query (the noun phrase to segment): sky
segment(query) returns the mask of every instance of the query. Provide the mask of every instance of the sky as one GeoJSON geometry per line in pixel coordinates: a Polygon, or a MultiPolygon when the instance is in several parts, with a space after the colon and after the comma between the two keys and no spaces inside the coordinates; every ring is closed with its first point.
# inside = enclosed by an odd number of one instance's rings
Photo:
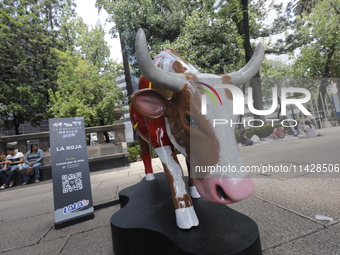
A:
{"type": "MultiPolygon", "coordinates": [[[[77,4],[76,11],[78,15],[78,16],[82,17],[85,23],[87,23],[90,27],[94,27],[98,20],[99,20],[101,24],[105,24],[105,29],[108,33],[109,29],[113,26],[110,24],[105,22],[105,20],[108,16],[107,12],[103,9],[101,11],[99,15],[98,16],[98,11],[95,7],[95,4],[96,0],[75,0],[76,6],[77,4]]],[[[117,62],[122,62],[122,57],[121,53],[120,42],[118,38],[113,39],[110,37],[112,36],[107,33],[105,37],[105,39],[108,43],[110,47],[111,55],[111,59],[119,61],[117,62]]]]}

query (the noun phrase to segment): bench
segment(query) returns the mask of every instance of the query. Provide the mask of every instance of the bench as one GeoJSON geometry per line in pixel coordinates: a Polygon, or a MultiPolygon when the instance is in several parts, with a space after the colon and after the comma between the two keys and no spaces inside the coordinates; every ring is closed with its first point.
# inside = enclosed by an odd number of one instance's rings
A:
{"type": "MultiPolygon", "coordinates": [[[[89,166],[90,172],[92,172],[104,170],[121,167],[128,166],[129,164],[129,153],[118,153],[113,155],[107,156],[102,156],[94,158],[89,158],[89,166]]],[[[51,164],[47,164],[39,167],[40,171],[40,181],[43,181],[52,179],[52,169],[51,164]]],[[[14,176],[14,186],[22,185],[24,181],[22,173],[22,170],[17,170],[14,176]]],[[[2,186],[3,182],[0,178],[0,186],[1,184],[2,186]]],[[[33,176],[30,177],[30,182],[32,182],[33,176]]],[[[8,175],[8,172],[7,171],[4,173],[8,175]]]]}

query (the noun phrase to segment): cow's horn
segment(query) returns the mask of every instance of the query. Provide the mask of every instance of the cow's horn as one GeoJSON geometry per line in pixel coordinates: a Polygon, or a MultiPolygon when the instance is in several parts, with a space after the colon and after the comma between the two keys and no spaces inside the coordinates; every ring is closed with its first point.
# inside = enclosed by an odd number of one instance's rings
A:
{"type": "Polygon", "coordinates": [[[252,79],[259,70],[263,61],[264,57],[264,48],[263,44],[260,43],[257,47],[252,57],[248,63],[241,69],[238,71],[228,74],[227,74],[231,79],[232,84],[235,85],[239,86],[244,84],[252,79]]]}
{"type": "Polygon", "coordinates": [[[140,28],[137,33],[136,38],[136,42],[135,42],[137,61],[142,74],[145,78],[154,83],[166,89],[177,92],[182,89],[187,81],[184,74],[168,72],[158,68],[154,65],[152,61],[147,47],[147,43],[145,34],[143,29],[140,28]]]}

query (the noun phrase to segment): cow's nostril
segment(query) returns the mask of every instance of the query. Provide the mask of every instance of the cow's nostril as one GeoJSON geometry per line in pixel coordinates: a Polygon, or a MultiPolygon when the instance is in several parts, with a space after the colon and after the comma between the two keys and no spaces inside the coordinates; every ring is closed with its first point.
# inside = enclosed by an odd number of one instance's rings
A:
{"type": "Polygon", "coordinates": [[[230,199],[224,191],[221,186],[217,185],[216,187],[216,191],[219,197],[223,200],[230,200],[230,199]]]}

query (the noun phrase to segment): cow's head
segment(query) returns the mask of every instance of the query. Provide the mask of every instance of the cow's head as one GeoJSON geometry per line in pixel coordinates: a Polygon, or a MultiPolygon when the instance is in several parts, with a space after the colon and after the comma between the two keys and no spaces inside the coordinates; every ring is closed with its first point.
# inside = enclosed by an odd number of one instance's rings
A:
{"type": "Polygon", "coordinates": [[[171,98],[166,98],[155,90],[149,89],[140,90],[132,95],[131,100],[136,109],[143,115],[154,120],[161,117],[166,117],[167,130],[169,137],[178,150],[190,160],[192,174],[195,178],[195,184],[201,196],[210,202],[221,203],[232,203],[248,197],[253,191],[253,184],[251,179],[247,178],[247,174],[240,171],[243,164],[235,138],[234,131],[235,125],[219,125],[213,126],[214,119],[223,119],[236,122],[237,118],[232,111],[232,93],[227,89],[213,89],[216,84],[225,84],[242,85],[251,79],[258,71],[263,60],[264,50],[262,45],[258,46],[253,57],[244,68],[239,71],[229,74],[217,75],[200,73],[189,64],[172,52],[173,61],[168,59],[166,65],[159,60],[157,66],[151,61],[144,32],[141,28],[136,35],[136,53],[139,66],[144,77],[152,83],[174,92],[171,98]],[[201,115],[202,94],[207,94],[207,115],[201,115]],[[226,170],[231,169],[237,169],[236,172],[226,170]],[[173,73],[180,69],[182,73],[173,73]],[[213,169],[217,170],[211,173],[213,169]]]}

